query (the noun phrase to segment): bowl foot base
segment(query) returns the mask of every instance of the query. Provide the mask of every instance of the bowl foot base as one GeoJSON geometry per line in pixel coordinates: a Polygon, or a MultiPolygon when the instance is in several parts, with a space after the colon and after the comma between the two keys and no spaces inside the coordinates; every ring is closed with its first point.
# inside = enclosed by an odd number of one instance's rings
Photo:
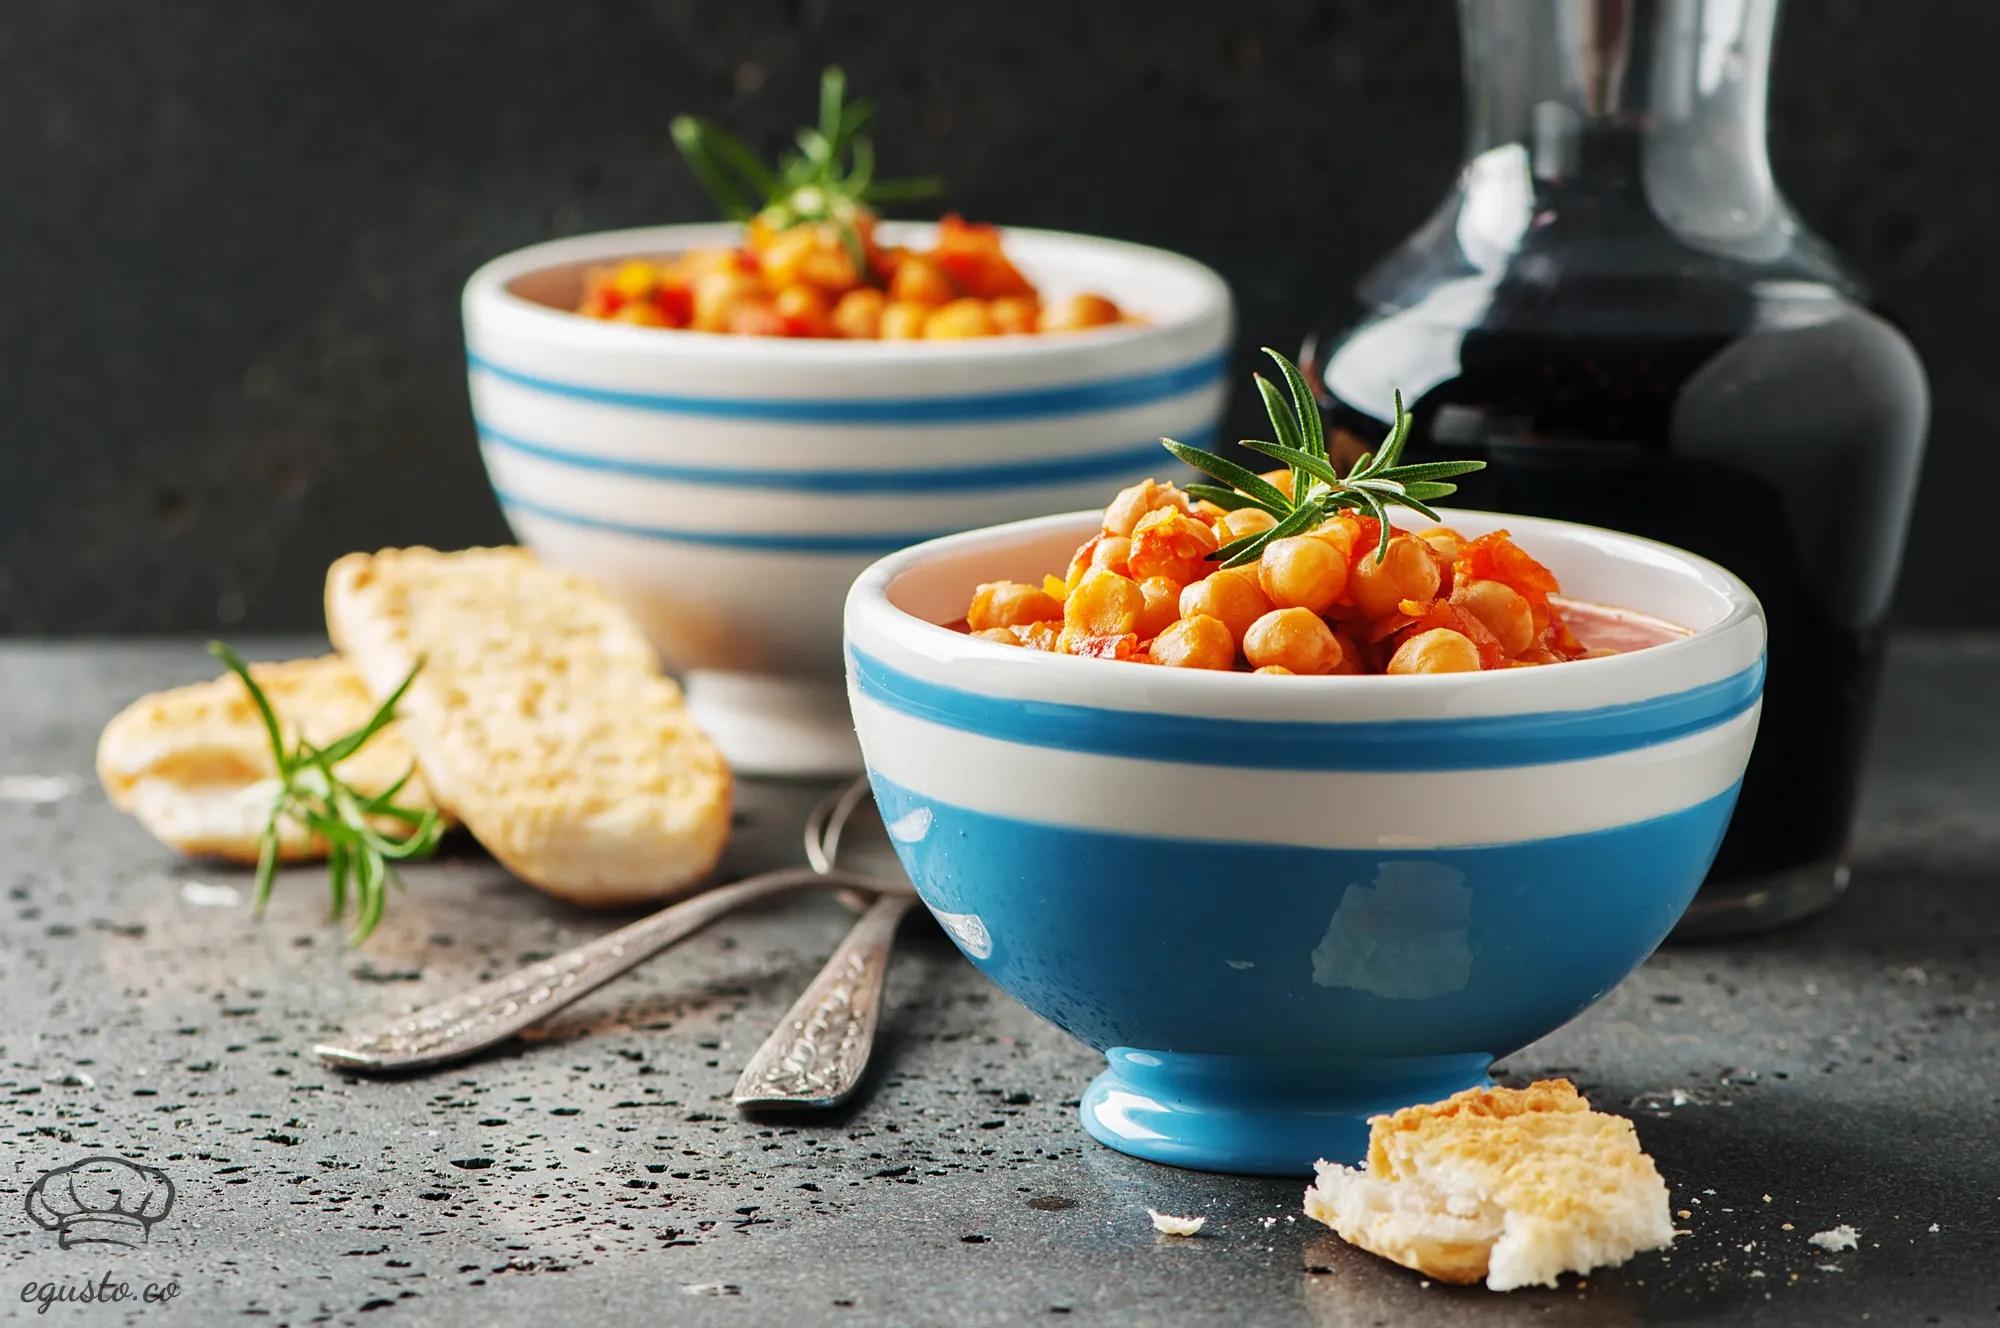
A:
{"type": "Polygon", "coordinates": [[[1097,1141],[1132,1156],[1186,1168],[1229,1173],[1310,1176],[1318,1158],[1355,1166],[1367,1153],[1368,1117],[1492,1083],[1486,1072],[1492,1057],[1472,1055],[1283,1063],[1269,1059],[1147,1052],[1115,1047],[1106,1054],[1111,1066],[1092,1082],[1079,1106],[1084,1127],[1097,1141]]]}
{"type": "Polygon", "coordinates": [[[861,767],[860,753],[842,686],[838,681],[823,682],[780,675],[694,670],[683,677],[689,714],[714,741],[737,774],[779,776],[826,776],[858,773],[861,767]]]}

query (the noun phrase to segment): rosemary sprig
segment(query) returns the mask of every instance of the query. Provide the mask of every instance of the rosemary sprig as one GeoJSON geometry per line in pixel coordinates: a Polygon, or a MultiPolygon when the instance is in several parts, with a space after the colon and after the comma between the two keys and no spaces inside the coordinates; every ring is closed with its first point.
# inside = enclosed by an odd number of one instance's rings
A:
{"type": "Polygon", "coordinates": [[[1380,523],[1380,534],[1375,556],[1379,564],[1389,547],[1388,506],[1405,506],[1435,521],[1440,516],[1426,504],[1457,491],[1448,479],[1483,469],[1483,461],[1450,461],[1398,464],[1412,427],[1399,390],[1395,392],[1390,433],[1378,450],[1358,458],[1343,477],[1331,460],[1317,403],[1296,364],[1268,346],[1263,351],[1277,363],[1287,383],[1289,398],[1260,374],[1254,378],[1276,435],[1276,441],[1244,439],[1241,445],[1286,464],[1291,473],[1291,494],[1245,468],[1210,452],[1166,438],[1160,441],[1177,459],[1221,482],[1189,484],[1186,492],[1231,511],[1254,506],[1277,518],[1273,528],[1227,543],[1208,556],[1229,568],[1256,560],[1270,541],[1305,532],[1341,508],[1362,511],[1380,523]]]}
{"type": "Polygon", "coordinates": [[[214,640],[208,650],[239,677],[263,720],[278,771],[279,787],[260,837],[253,910],[260,916],[275,884],[281,820],[288,819],[326,843],[332,916],[345,914],[351,889],[355,907],[355,926],[349,944],[359,944],[373,931],[382,916],[388,886],[402,887],[393,863],[427,856],[435,849],[443,830],[438,811],[400,806],[394,801],[414,772],[414,766],[381,793],[367,796],[338,778],[333,767],[356,752],[394,718],[396,708],[422,665],[421,660],[363,726],[321,747],[300,736],[288,750],[274,708],[242,659],[226,644],[214,640]],[[375,822],[384,819],[406,828],[404,833],[384,833],[375,822]]]}
{"type": "Polygon", "coordinates": [[[821,75],[818,124],[797,130],[797,150],[784,153],[769,167],[739,138],[707,118],[681,114],[671,122],[675,144],[726,217],[742,222],[756,217],[777,231],[804,223],[831,222],[858,268],[866,269],[865,253],[856,223],[872,204],[904,201],[937,195],[945,187],[941,178],[876,179],[873,142],[862,133],[874,111],[871,103],[847,100],[844,71],[831,65],[821,75]]]}

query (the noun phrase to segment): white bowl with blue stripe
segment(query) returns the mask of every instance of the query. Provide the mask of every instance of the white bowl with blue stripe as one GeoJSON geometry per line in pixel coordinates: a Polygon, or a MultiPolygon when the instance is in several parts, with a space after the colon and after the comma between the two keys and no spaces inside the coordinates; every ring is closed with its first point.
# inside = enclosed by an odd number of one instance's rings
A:
{"type": "Polygon", "coordinates": [[[1084,1125],[1105,1144],[1154,1160],[1228,1172],[1307,1173],[1316,1157],[1359,1161],[1370,1115],[1485,1083],[1489,1065],[1557,1027],[1612,989],[1660,943],[1692,899],[1725,829],[1757,728],[1764,670],[1763,611],[1744,583],[1713,563],[1662,544],[1569,523],[1471,512],[1444,513],[1467,536],[1505,527],[1579,599],[1625,607],[1694,629],[1690,636],[1616,657],[1466,675],[1279,678],[1118,664],[995,645],[949,629],[980,581],[1039,578],[1098,528],[1096,511],[1006,525],[937,541],[887,557],[858,578],[845,607],[849,698],[878,805],[922,899],[971,960],[1023,1003],[1107,1055],[1109,1066],[1082,1098],[1084,1125]]]}
{"type": "MultiPolygon", "coordinates": [[[[1007,250],[1049,298],[1087,290],[1108,294],[1145,323],[1071,334],[939,342],[792,340],[630,327],[573,315],[585,267],[623,257],[735,245],[736,226],[693,225],[610,232],[533,246],[487,264],[468,281],[463,304],[473,411],[489,476],[516,535],[546,561],[596,576],[632,609],[671,667],[686,674],[690,705],[740,771],[793,774],[853,769],[858,759],[839,687],[840,601],[855,575],[882,554],[942,534],[1098,502],[1121,486],[1172,468],[1157,439],[1211,443],[1222,409],[1232,307],[1226,285],[1207,267],[1170,253],[1106,239],[1009,228],[1007,250]]],[[[884,224],[885,242],[924,243],[928,227],[884,224]]]]}

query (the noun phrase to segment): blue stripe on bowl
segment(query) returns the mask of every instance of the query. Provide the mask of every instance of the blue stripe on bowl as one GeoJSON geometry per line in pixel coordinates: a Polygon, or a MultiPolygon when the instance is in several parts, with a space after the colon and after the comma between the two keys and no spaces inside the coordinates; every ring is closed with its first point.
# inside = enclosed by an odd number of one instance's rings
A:
{"type": "Polygon", "coordinates": [[[1596,708],[1505,716],[1358,722],[1257,721],[1115,710],[1036,700],[987,696],[914,677],[850,646],[847,653],[851,678],[862,693],[893,709],[937,724],[1017,744],[1112,756],[1222,767],[1334,771],[1410,771],[1506,768],[1584,759],[1644,748],[1699,732],[1745,713],[1762,695],[1764,658],[1729,678],[1649,700],[1596,708]]]}
{"type": "Polygon", "coordinates": [[[704,531],[626,522],[568,511],[515,495],[495,486],[494,491],[505,513],[517,512],[563,524],[653,541],[774,552],[821,554],[885,554],[950,533],[945,531],[774,534],[744,531],[704,531]]]}
{"type": "Polygon", "coordinates": [[[1217,352],[1176,367],[1137,374],[1054,386],[966,394],[849,398],[713,397],[611,389],[537,376],[502,366],[478,354],[468,353],[469,368],[533,390],[601,404],[676,414],[731,419],[831,425],[836,424],[911,425],[1029,419],[1104,411],[1153,403],[1219,384],[1227,361],[1227,352],[1217,352]]]}
{"type": "MultiPolygon", "coordinates": [[[[1153,462],[1163,469],[1179,470],[1182,465],[1151,440],[1084,455],[990,464],[872,470],[825,468],[753,468],[696,466],[605,456],[526,440],[474,419],[482,441],[508,451],[576,469],[718,487],[852,493],[936,492],[1021,487],[1128,474],[1153,462]]],[[[1184,432],[1180,440],[1208,450],[1218,434],[1213,426],[1184,432]]]]}

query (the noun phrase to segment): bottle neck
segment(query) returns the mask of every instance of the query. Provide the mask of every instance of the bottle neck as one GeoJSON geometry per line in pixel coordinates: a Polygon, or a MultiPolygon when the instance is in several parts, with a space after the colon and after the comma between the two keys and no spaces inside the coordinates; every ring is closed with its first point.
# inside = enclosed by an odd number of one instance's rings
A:
{"type": "Polygon", "coordinates": [[[1767,88],[1778,0],[1459,0],[1467,97],[1468,151],[1464,187],[1475,206],[1481,190],[1534,195],[1541,206],[1561,197],[1624,198],[1648,210],[1687,241],[1732,247],[1788,219],[1772,179],[1765,140],[1767,88]]]}

